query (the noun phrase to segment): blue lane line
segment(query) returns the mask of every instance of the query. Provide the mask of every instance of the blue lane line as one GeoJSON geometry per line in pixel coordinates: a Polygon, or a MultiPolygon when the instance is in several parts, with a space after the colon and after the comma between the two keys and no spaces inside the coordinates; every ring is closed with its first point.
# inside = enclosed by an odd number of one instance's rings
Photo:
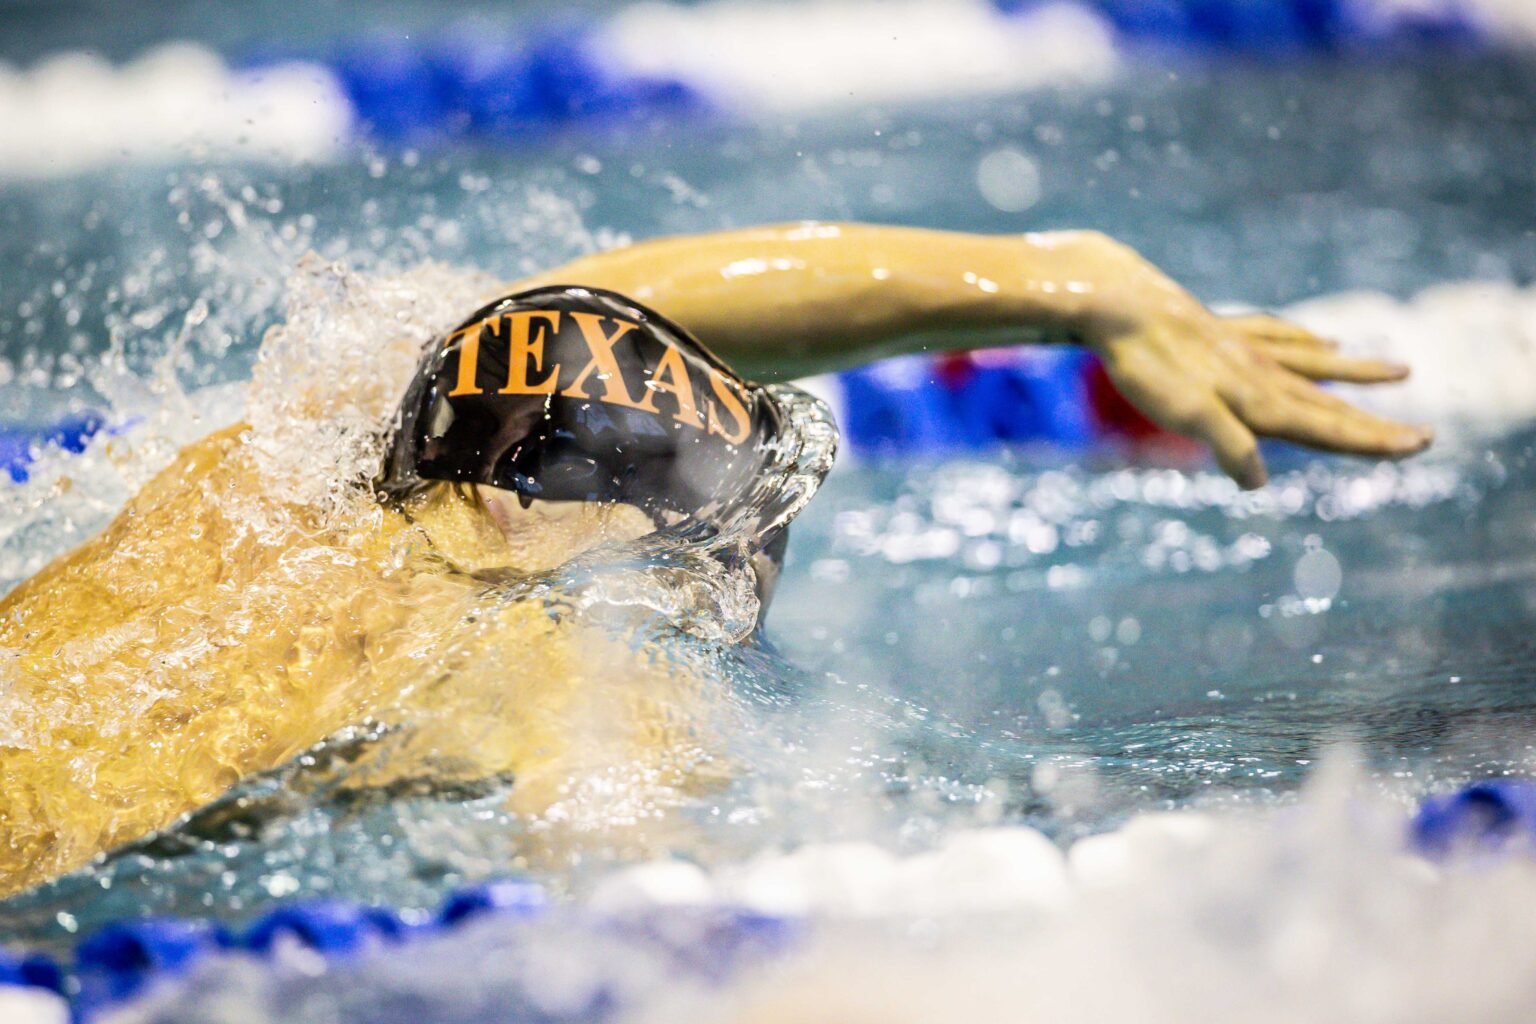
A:
{"type": "MultiPolygon", "coordinates": [[[[412,145],[444,137],[513,140],[530,130],[696,115],[712,108],[711,98],[680,76],[641,75],[610,66],[594,43],[591,28],[566,21],[513,32],[468,24],[423,38],[367,33],[322,55],[264,51],[248,55],[247,67],[289,57],[317,59],[336,75],[365,134],[392,144],[412,145]]],[[[1075,0],[1110,23],[1123,40],[1201,51],[1288,54],[1383,46],[1438,47],[1498,43],[1463,5],[1447,4],[1433,10],[1384,11],[1374,0],[1075,0]]],[[[1058,0],[990,0],[1002,13],[1024,14],[1058,0]]]]}
{"type": "MultiPolygon", "coordinates": [[[[1308,50],[1329,50],[1367,44],[1391,43],[1414,46],[1441,46],[1488,42],[1485,30],[1462,5],[1448,4],[1437,9],[1385,11],[1370,0],[1077,0],[1104,17],[1127,39],[1191,48],[1284,53],[1308,50]]],[[[1007,13],[1023,13],[1045,5],[1050,0],[993,0],[994,6],[1007,13]]]]}
{"type": "MultiPolygon", "coordinates": [[[[77,944],[70,968],[41,955],[0,952],[0,986],[35,987],[67,997],[75,1024],[87,1024],[104,1011],[136,996],[151,982],[176,978],[210,957],[234,951],[265,957],[280,945],[297,943],[333,962],[343,962],[364,952],[402,947],[423,936],[440,935],[488,917],[525,921],[557,914],[586,928],[624,932],[636,941],[668,954],[680,976],[723,981],[744,963],[785,952],[799,944],[807,925],[800,920],[729,908],[658,908],[650,914],[621,920],[588,914],[575,907],[554,908],[539,885],[519,880],[500,880],[464,888],[450,894],[433,914],[417,914],[335,900],[301,901],[278,906],[238,933],[208,920],[164,918],[128,919],[104,927],[77,944]],[[676,928],[678,914],[687,916],[689,927],[676,928]]],[[[1495,778],[1470,784],[1455,792],[1427,797],[1409,822],[1407,838],[1410,848],[1430,858],[1469,853],[1485,857],[1536,852],[1536,778],[1495,778]]]]}
{"type": "MultiPolygon", "coordinates": [[[[589,125],[698,114],[711,106],[698,91],[677,77],[632,74],[604,65],[585,31],[564,26],[522,36],[461,29],[422,39],[363,37],[320,58],[338,78],[364,133],[385,142],[410,145],[442,137],[511,140],[530,130],[545,130],[578,123],[589,125]]],[[[286,55],[265,52],[247,64],[265,64],[286,55]]]]}

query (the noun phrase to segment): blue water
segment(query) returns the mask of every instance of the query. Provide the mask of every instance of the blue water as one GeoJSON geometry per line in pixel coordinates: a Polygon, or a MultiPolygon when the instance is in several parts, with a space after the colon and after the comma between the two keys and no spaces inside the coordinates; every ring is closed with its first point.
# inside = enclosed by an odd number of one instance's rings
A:
{"type": "MultiPolygon", "coordinates": [[[[915,848],[954,821],[1023,819],[1064,837],[1101,828],[1138,809],[1237,796],[1263,800],[1290,793],[1328,742],[1361,743],[1378,773],[1414,789],[1509,769],[1530,758],[1536,619],[1531,433],[1517,427],[1491,440],[1458,442],[1398,469],[1277,452],[1276,485],[1251,507],[1211,473],[1163,471],[1114,453],[1027,450],[841,467],[800,522],[764,642],[739,650],[698,650],[753,714],[734,742],[757,769],[750,778],[690,809],[705,826],[689,857],[726,862],[766,845],[852,835],[915,848]]],[[[1093,226],[1129,241],[1205,298],[1276,306],[1322,293],[1368,288],[1402,296],[1446,279],[1536,280],[1536,68],[1513,58],[1147,66],[1106,87],[848,112],[760,127],[724,119],[688,130],[660,123],[408,153],[386,151],[319,168],[124,168],[60,182],[0,186],[0,422],[33,423],[103,403],[87,372],[116,335],[129,367],[151,367],[190,310],[205,308],[216,330],[200,331],[176,365],[188,386],[240,379],[278,309],[282,276],[307,246],[368,268],[441,258],[511,277],[611,240],[805,217],[850,218],[994,231],[1093,226]],[[1043,196],[1022,214],[993,210],[975,189],[976,160],[1008,144],[1038,164],[1043,196]]],[[[501,790],[391,795],[358,803],[333,802],[312,770],[285,769],[178,829],[6,905],[0,937],[57,943],[95,923],[142,910],[246,916],[283,895],[328,893],[427,905],[463,879],[517,869],[518,824],[498,809],[501,790]]],[[[580,891],[624,850],[541,870],[556,890],[580,891]]],[[[52,544],[82,539],[111,515],[107,506],[64,526],[52,544]]]]}
{"type": "Polygon", "coordinates": [[[934,764],[988,768],[1034,765],[1057,758],[1093,766],[1099,791],[1089,813],[1188,800],[1216,788],[1285,792],[1306,775],[1321,746],[1342,740],[1364,744],[1384,771],[1409,772],[1426,784],[1499,771],[1530,755],[1536,562],[1530,560],[1532,435],[1523,431],[1476,457],[1443,456],[1380,471],[1335,460],[1306,460],[1279,474],[1271,488],[1293,507],[1245,514],[1231,491],[1210,502],[1221,482],[1166,473],[1043,471],[1026,458],[860,468],[835,477],[802,523],[773,626],[796,664],[881,684],[911,701],[940,709],[966,732],[923,737],[922,754],[934,764]],[[1332,508],[1350,492],[1372,492],[1369,507],[1344,520],[1332,508]]]}

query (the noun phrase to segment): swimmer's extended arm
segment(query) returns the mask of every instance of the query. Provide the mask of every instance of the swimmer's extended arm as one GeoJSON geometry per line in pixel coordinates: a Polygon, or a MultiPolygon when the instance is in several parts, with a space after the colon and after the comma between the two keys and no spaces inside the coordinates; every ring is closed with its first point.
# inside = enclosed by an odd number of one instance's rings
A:
{"type": "Polygon", "coordinates": [[[525,282],[585,284],[625,293],[679,322],[749,376],[779,379],[862,363],[883,355],[1037,341],[1072,341],[1094,349],[1121,390],[1153,421],[1209,443],[1223,468],[1246,487],[1259,486],[1266,478],[1254,434],[1277,437],[1333,451],[1386,456],[1410,455],[1429,444],[1429,431],[1374,417],[1315,387],[1314,380],[1389,381],[1405,377],[1406,367],[1340,356],[1327,342],[1286,321],[1264,316],[1219,317],[1131,249],[1095,232],[995,236],[853,224],[801,223],[650,241],[584,258],[525,282]]]}

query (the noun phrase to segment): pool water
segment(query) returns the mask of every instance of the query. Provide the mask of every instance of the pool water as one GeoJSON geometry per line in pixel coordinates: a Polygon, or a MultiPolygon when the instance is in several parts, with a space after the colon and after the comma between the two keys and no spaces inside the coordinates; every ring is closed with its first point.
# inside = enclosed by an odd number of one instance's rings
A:
{"type": "Polygon", "coordinates": [[[1278,472],[1267,495],[1248,497],[1210,475],[1119,469],[1096,474],[1023,465],[1016,459],[856,469],[833,480],[809,515],[774,623],[793,661],[850,679],[877,680],[906,700],[940,708],[964,733],[925,737],[925,757],[937,765],[968,764],[1020,780],[1054,763],[1092,769],[1097,792],[1090,820],[1111,805],[1137,807],[1228,790],[1276,793],[1293,789],[1329,741],[1364,744],[1384,769],[1431,782],[1497,771],[1530,755],[1520,725],[1530,713],[1530,649],[1521,639],[1533,605],[1526,542],[1534,527],[1526,485],[1533,437],[1520,432],[1483,451],[1484,462],[1444,455],[1384,468],[1310,459],[1278,472]],[[985,742],[994,763],[966,751],[985,742]]]}
{"type": "MultiPolygon", "coordinates": [[[[508,278],[623,239],[794,218],[864,219],[990,231],[1094,227],[1130,242],[1209,301],[1280,307],[1316,296],[1367,290],[1405,301],[1444,281],[1494,282],[1504,332],[1428,339],[1360,332],[1362,299],[1330,298],[1307,315],[1368,347],[1447,344],[1466,354],[1465,379],[1415,381],[1397,403],[1445,417],[1440,446],[1397,466],[1273,451],[1271,486],[1248,496],[1184,452],[1027,448],[841,464],[799,522],[765,636],[738,648],[677,636],[675,649],[731,689],[734,714],[719,757],[745,769],[675,809],[684,824],[659,842],[539,858],[540,830],[505,809],[509,781],[358,796],[334,785],[367,735],[340,737],[312,757],[253,780],[173,828],[0,906],[0,939],[57,949],[108,920],[149,912],[247,918],[280,900],[323,894],[425,907],[465,880],[528,872],[557,893],[589,894],[619,865],[671,855],[722,871],[763,851],[855,838],[910,855],[960,828],[1024,822],[1065,843],[1149,810],[1287,804],[1333,745],[1358,750],[1368,792],[1399,801],[1469,778],[1532,770],[1536,618],[1533,406],[1490,409],[1477,390],[1477,361],[1519,366],[1536,338],[1536,303],[1513,287],[1536,280],[1536,64],[1488,55],[1408,61],[1140,65],[1105,86],[804,116],[768,127],[727,119],[689,130],[650,124],[486,146],[370,153],[319,167],[120,167],[61,183],[6,183],[0,200],[0,422],[41,424],[78,408],[102,409],[132,445],[131,459],[45,453],[29,483],[0,486],[0,587],[9,587],[96,531],[174,448],[240,412],[230,384],[248,376],[263,330],[283,317],[284,284],[307,248],[355,268],[364,283],[431,258],[508,278]],[[1022,211],[1000,211],[977,188],[977,164],[996,152],[1038,175],[1038,195],[1022,211]]],[[[1438,311],[1473,308],[1477,296],[1424,297],[1438,311]]]]}

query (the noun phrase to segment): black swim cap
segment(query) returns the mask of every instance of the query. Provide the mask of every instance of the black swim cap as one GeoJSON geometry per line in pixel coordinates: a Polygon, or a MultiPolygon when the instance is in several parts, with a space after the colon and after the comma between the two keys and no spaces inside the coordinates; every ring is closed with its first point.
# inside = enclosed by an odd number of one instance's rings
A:
{"type": "Polygon", "coordinates": [[[771,456],[766,448],[783,430],[783,413],[768,392],[739,378],[703,345],[672,321],[619,294],[594,288],[554,286],[516,293],[488,304],[429,349],[403,401],[379,490],[400,498],[428,480],[492,485],[532,500],[622,502],[643,509],[660,525],[681,516],[713,522],[749,489],[771,456]]]}

